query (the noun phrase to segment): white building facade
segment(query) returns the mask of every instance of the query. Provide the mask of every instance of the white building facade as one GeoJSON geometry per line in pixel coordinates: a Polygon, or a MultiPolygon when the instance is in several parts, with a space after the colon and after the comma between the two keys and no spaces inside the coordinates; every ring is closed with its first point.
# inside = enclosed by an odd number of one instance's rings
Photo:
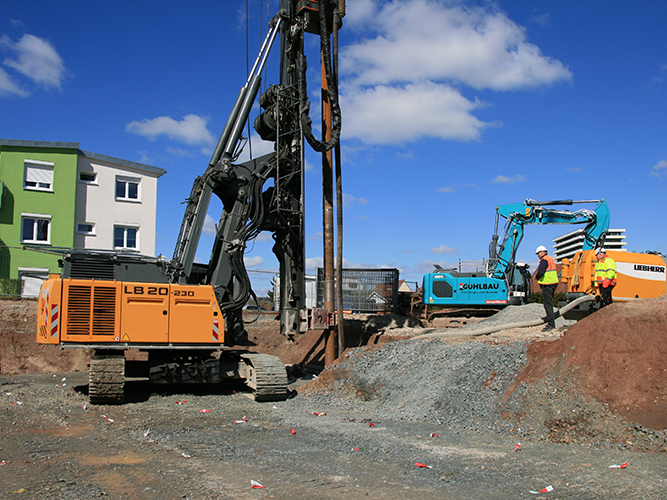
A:
{"type": "MultiPolygon", "coordinates": [[[[584,227],[576,230],[556,238],[552,240],[554,252],[553,257],[556,262],[560,262],[565,258],[571,259],[577,251],[582,250],[584,242],[584,227]]],[[[626,251],[625,229],[610,229],[607,233],[604,245],[606,249],[617,251],[626,251]]]]}
{"type": "Polygon", "coordinates": [[[160,168],[80,150],[77,162],[77,181],[76,192],[74,248],[122,251],[129,251],[151,256],[155,256],[155,238],[157,195],[157,179],[167,172],[160,168]]]}

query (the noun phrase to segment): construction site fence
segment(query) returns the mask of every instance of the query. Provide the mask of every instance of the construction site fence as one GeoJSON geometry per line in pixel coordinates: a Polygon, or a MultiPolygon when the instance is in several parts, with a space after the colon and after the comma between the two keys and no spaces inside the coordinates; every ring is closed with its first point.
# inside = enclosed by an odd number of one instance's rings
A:
{"type": "MultiPolygon", "coordinates": [[[[342,307],[343,311],[387,314],[396,312],[398,299],[399,275],[399,269],[383,269],[372,268],[368,269],[342,269],[342,288],[343,302],[342,307]]],[[[324,268],[317,268],[317,307],[324,308],[324,268]]],[[[334,298],[334,308],[338,309],[338,305],[334,298]]]]}

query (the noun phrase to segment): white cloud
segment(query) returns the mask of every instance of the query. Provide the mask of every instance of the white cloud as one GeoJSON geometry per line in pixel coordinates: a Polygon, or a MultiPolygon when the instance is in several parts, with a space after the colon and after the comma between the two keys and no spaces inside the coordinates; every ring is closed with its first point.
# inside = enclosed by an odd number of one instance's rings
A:
{"type": "Polygon", "coordinates": [[[263,231],[257,236],[256,240],[259,242],[269,242],[273,241],[272,234],[271,232],[267,231],[263,231]]]}
{"type": "Polygon", "coordinates": [[[247,268],[260,266],[264,264],[264,259],[260,256],[256,256],[252,257],[244,257],[244,263],[247,268]]]}
{"type": "Polygon", "coordinates": [[[217,224],[214,218],[208,214],[205,217],[204,226],[203,224],[202,231],[203,233],[214,237],[217,233],[216,226],[217,224]]]}
{"type": "Polygon", "coordinates": [[[429,260],[425,260],[418,263],[416,273],[421,274],[431,273],[436,271],[435,264],[439,265],[443,269],[452,269],[457,268],[457,265],[448,262],[443,260],[436,262],[429,260]]]}
{"type": "Polygon", "coordinates": [[[652,167],[653,170],[650,173],[650,175],[659,178],[657,179],[662,179],[662,174],[667,172],[661,172],[661,170],[666,169],[667,169],[667,160],[660,160],[657,164],[652,167]]]}
{"type": "Polygon", "coordinates": [[[566,171],[573,173],[577,173],[582,172],[582,169],[580,167],[576,167],[576,166],[574,167],[566,167],[566,171]]]}
{"type": "Polygon", "coordinates": [[[4,70],[0,68],[0,96],[11,96],[26,97],[30,95],[30,92],[27,91],[19,86],[4,70]]]}
{"type": "Polygon", "coordinates": [[[323,267],[323,258],[321,257],[315,257],[313,258],[306,258],[305,263],[305,265],[306,271],[310,272],[314,272],[319,268],[323,267]]]}
{"type": "Polygon", "coordinates": [[[355,204],[361,204],[365,205],[369,204],[368,200],[365,197],[357,198],[347,193],[343,193],[343,206],[347,208],[355,204]]]}
{"type": "Polygon", "coordinates": [[[473,110],[485,105],[478,101],[470,101],[449,86],[432,82],[422,82],[401,87],[378,85],[372,88],[358,88],[348,91],[341,99],[341,108],[345,110],[343,118],[343,128],[347,137],[354,137],[371,144],[398,144],[424,137],[432,137],[465,141],[478,139],[481,130],[491,125],[480,120],[471,114],[473,110]]]}
{"type": "Polygon", "coordinates": [[[474,7],[467,8],[462,6],[448,7],[446,3],[433,0],[397,0],[384,4],[370,22],[368,30],[376,36],[345,47],[341,52],[341,70],[358,84],[369,85],[428,80],[444,80],[461,82],[478,89],[509,90],[539,86],[562,80],[571,80],[572,74],[561,62],[542,55],[540,49],[526,40],[525,31],[500,11],[474,7]]]}
{"type": "Polygon", "coordinates": [[[252,149],[252,155],[254,159],[274,151],[274,142],[262,140],[257,134],[253,133],[250,137],[250,141],[245,145],[244,149],[236,162],[239,163],[244,162],[250,159],[250,149],[252,149]]]}
{"type": "Polygon", "coordinates": [[[448,193],[455,193],[456,191],[453,187],[449,186],[447,187],[441,187],[437,188],[437,192],[448,193]]]}
{"type": "Polygon", "coordinates": [[[438,247],[429,249],[430,252],[433,253],[440,255],[445,254],[450,254],[457,253],[460,251],[456,248],[449,247],[446,245],[441,245],[438,247]]]}
{"type": "Polygon", "coordinates": [[[198,145],[211,146],[216,142],[212,134],[207,128],[207,124],[210,118],[189,114],[184,117],[181,121],[177,121],[168,116],[163,116],[151,119],[146,119],[139,121],[133,121],[126,125],[126,131],[135,134],[146,137],[152,140],[160,136],[165,135],[172,140],[183,142],[189,145],[198,145]]]}
{"type": "MultiPolygon", "coordinates": [[[[62,58],[49,41],[26,33],[18,42],[14,42],[7,35],[0,37],[0,49],[4,48],[13,55],[3,60],[5,66],[16,71],[44,88],[61,90],[61,86],[67,74],[62,58]]],[[[0,95],[12,95],[25,97],[30,94],[27,90],[23,89],[4,71],[0,69],[0,95]]]]}
{"type": "Polygon", "coordinates": [[[523,182],[527,179],[522,175],[516,175],[512,177],[502,176],[504,175],[499,175],[489,181],[492,183],[507,184],[513,184],[519,182],[523,182]]]}
{"type": "Polygon", "coordinates": [[[362,33],[362,39],[341,49],[341,106],[344,111],[344,134],[370,144],[402,143],[424,137],[465,141],[478,139],[482,130],[489,125],[471,114],[484,103],[463,96],[460,86],[501,91],[533,88],[560,81],[570,81],[573,75],[561,62],[543,55],[538,47],[527,41],[524,29],[494,7],[464,7],[456,3],[437,0],[397,0],[382,3],[370,0],[360,0],[349,4],[346,25],[362,33]]]}

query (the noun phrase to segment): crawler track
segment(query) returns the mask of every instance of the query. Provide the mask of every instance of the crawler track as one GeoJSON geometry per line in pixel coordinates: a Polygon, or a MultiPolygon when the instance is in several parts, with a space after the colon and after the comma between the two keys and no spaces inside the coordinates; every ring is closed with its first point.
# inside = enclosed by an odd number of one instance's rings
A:
{"type": "Polygon", "coordinates": [[[125,359],[123,355],[113,354],[98,354],[96,353],[91,360],[89,372],[89,399],[91,404],[122,404],[124,400],[125,372],[125,359]]]}
{"type": "Polygon", "coordinates": [[[278,357],[264,354],[253,354],[243,354],[241,357],[246,364],[246,384],[254,390],[254,397],[256,401],[278,401],[287,399],[287,376],[284,364],[278,357]]]}

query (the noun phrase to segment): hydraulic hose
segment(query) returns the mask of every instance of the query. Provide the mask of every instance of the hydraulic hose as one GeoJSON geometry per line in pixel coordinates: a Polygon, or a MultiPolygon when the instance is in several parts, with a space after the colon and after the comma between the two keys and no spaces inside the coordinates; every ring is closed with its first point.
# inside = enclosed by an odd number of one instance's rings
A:
{"type": "MultiPolygon", "coordinates": [[[[424,334],[413,337],[409,340],[418,340],[434,338],[440,338],[466,336],[480,336],[489,334],[506,329],[517,328],[523,328],[535,326],[546,323],[547,317],[534,320],[499,325],[475,330],[468,330],[464,331],[456,330],[437,331],[424,334]]],[[[568,304],[555,313],[555,318],[559,317],[582,303],[595,300],[595,295],[585,295],[568,304]]]]}

